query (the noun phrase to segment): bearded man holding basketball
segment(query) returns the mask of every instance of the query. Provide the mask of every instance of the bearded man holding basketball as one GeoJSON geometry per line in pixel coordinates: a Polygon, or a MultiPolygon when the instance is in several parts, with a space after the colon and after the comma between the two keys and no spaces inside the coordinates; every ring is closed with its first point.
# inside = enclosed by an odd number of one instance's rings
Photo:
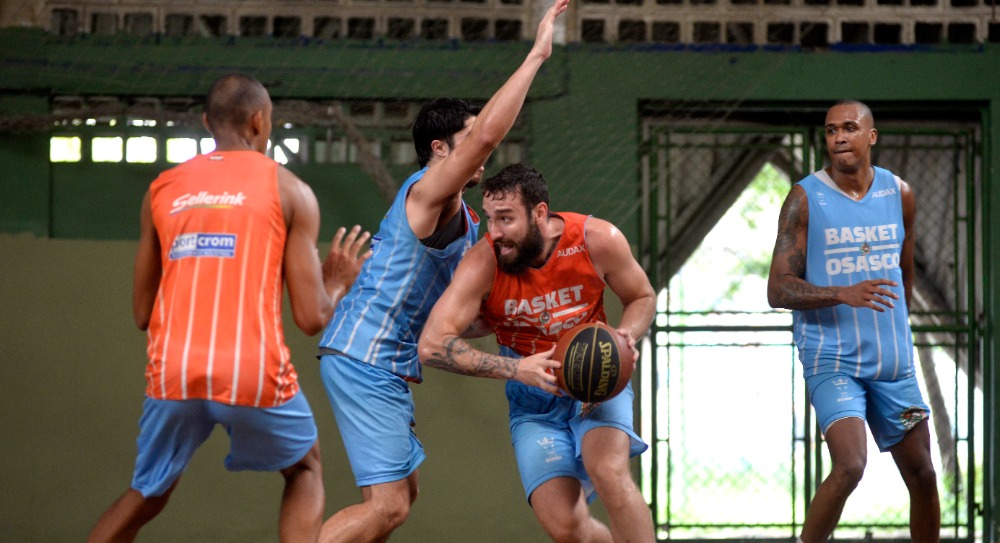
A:
{"type": "Polygon", "coordinates": [[[552,370],[561,364],[552,358],[558,337],[580,323],[606,320],[603,304],[603,288],[608,285],[624,306],[618,329],[635,355],[635,339],[645,334],[654,316],[655,294],[643,270],[634,259],[625,236],[609,222],[580,214],[549,212],[547,187],[541,173],[524,165],[511,165],[483,183],[483,208],[488,220],[488,233],[463,258],[452,281],[431,312],[418,344],[421,363],[456,373],[507,380],[506,391],[510,406],[510,429],[521,478],[530,505],[545,531],[556,542],[654,542],[651,514],[631,476],[628,460],[648,448],[633,431],[632,385],[613,398],[600,404],[585,404],[561,393],[552,370]],[[463,339],[474,330],[496,334],[501,355],[478,351],[463,339]],[[609,513],[610,528],[590,515],[587,504],[597,493],[609,513]],[[542,296],[545,304],[520,303],[542,296]]]}

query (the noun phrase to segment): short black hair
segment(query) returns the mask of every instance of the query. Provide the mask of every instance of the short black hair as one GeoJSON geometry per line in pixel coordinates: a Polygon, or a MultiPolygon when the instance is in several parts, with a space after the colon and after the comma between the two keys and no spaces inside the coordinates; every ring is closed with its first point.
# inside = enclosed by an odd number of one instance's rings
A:
{"type": "Polygon", "coordinates": [[[430,160],[432,155],[431,143],[435,140],[445,141],[454,148],[453,136],[464,128],[467,120],[471,117],[479,115],[481,108],[463,100],[450,98],[438,98],[424,105],[419,112],[413,124],[412,131],[413,141],[420,167],[426,166],[430,160]]]}
{"type": "Polygon", "coordinates": [[[263,109],[270,100],[266,89],[258,80],[249,75],[238,73],[232,73],[221,76],[213,83],[206,97],[204,109],[209,127],[213,131],[227,127],[239,127],[247,123],[254,113],[263,109]]]}
{"type": "Polygon", "coordinates": [[[528,212],[540,203],[549,203],[549,195],[546,182],[542,174],[537,170],[525,164],[515,164],[505,167],[493,176],[486,179],[481,186],[484,197],[498,196],[502,199],[520,194],[528,212]]]}

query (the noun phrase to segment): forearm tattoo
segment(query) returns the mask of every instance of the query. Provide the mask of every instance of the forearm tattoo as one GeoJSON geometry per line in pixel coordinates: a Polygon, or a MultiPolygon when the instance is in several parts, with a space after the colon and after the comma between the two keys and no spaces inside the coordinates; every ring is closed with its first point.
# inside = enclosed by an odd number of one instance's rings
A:
{"type": "Polygon", "coordinates": [[[432,357],[423,362],[428,366],[451,372],[465,375],[503,379],[514,379],[519,363],[519,359],[511,358],[483,352],[475,349],[465,341],[457,337],[451,337],[443,343],[443,352],[434,352],[432,357]]]}

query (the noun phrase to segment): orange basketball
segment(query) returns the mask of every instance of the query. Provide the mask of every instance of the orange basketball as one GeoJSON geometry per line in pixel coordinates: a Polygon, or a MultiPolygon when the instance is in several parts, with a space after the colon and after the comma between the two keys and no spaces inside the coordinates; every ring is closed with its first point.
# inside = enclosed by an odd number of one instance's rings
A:
{"type": "Polygon", "coordinates": [[[628,347],[625,339],[617,331],[606,324],[597,322],[578,325],[564,333],[558,341],[553,358],[562,362],[561,368],[556,369],[555,373],[561,389],[579,401],[595,403],[611,399],[626,387],[631,377],[634,365],[631,351],[628,347]]]}

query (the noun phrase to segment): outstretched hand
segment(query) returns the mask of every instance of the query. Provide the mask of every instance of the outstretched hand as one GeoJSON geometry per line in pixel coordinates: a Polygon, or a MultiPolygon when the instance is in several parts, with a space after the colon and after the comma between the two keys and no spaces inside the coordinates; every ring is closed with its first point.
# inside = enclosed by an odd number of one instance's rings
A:
{"type": "Polygon", "coordinates": [[[541,55],[543,59],[547,59],[551,55],[554,33],[554,24],[556,17],[565,12],[569,4],[569,0],[556,0],[543,17],[539,24],[535,42],[533,47],[533,51],[541,55]]]}
{"type": "Polygon", "coordinates": [[[345,227],[340,227],[335,235],[328,254],[322,266],[324,284],[328,293],[333,297],[335,302],[346,293],[357,277],[364,262],[371,256],[372,252],[370,248],[362,253],[362,249],[370,237],[370,233],[366,231],[362,233],[360,225],[356,225],[348,232],[345,227]]]}
{"type": "Polygon", "coordinates": [[[874,279],[863,281],[854,285],[840,288],[837,297],[841,303],[854,307],[866,307],[883,313],[887,307],[891,309],[895,307],[892,300],[898,300],[899,296],[883,286],[896,287],[899,283],[886,279],[874,279]]]}
{"type": "Polygon", "coordinates": [[[551,349],[520,359],[516,371],[515,380],[530,386],[534,386],[557,396],[562,396],[561,391],[558,387],[558,380],[551,371],[562,366],[560,362],[551,358],[555,350],[555,346],[551,349]]]}

